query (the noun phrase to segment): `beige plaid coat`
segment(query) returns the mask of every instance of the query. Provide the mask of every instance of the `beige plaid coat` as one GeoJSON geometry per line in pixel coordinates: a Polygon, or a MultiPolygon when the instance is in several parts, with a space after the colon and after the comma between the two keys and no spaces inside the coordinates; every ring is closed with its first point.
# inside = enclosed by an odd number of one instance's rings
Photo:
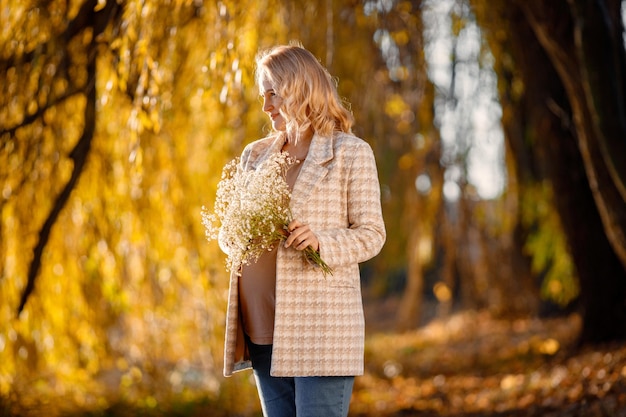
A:
{"type": "MultiPolygon", "coordinates": [[[[363,140],[345,133],[337,133],[332,137],[314,136],[307,156],[292,192],[291,208],[295,219],[309,225],[319,239],[321,257],[333,270],[333,274],[324,277],[320,268],[304,260],[302,253],[292,248],[279,247],[277,254],[275,323],[271,375],[276,376],[335,376],[358,375],[363,374],[364,338],[364,320],[358,264],[375,256],[381,249],[386,238],[380,199],[380,190],[375,160],[371,147],[363,140]]],[[[230,376],[235,371],[250,368],[239,315],[238,276],[231,273],[226,326],[224,376],[230,376]]],[[[279,152],[283,141],[275,137],[269,137],[252,143],[245,148],[240,160],[245,169],[253,169],[272,153],[279,152]]]]}

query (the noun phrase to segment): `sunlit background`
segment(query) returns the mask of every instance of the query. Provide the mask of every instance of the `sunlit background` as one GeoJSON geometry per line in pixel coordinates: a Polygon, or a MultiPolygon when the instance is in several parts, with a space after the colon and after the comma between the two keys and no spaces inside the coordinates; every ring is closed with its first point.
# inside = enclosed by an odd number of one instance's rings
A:
{"type": "MultiPolygon", "coordinates": [[[[222,378],[223,327],[228,283],[223,255],[215,242],[207,242],[200,218],[201,206],[212,206],[222,167],[250,142],[269,132],[253,77],[255,53],[274,44],[299,40],[328,67],[356,117],[354,133],[371,144],[377,159],[388,239],[380,255],[362,266],[364,300],[368,325],[368,361],[390,380],[403,373],[401,362],[376,356],[392,330],[400,333],[396,346],[401,357],[418,336],[426,347],[476,333],[490,336],[491,328],[479,327],[485,310],[496,317],[518,317],[514,325],[498,321],[494,326],[517,334],[539,329],[530,318],[541,310],[567,310],[580,291],[549,182],[540,177],[520,186],[501,123],[507,108],[499,100],[501,88],[521,96],[524,82],[514,77],[499,85],[496,63],[512,57],[490,49],[479,17],[490,2],[475,0],[384,0],[240,1],[136,0],[122,1],[8,0],[0,3],[1,86],[0,112],[0,416],[67,415],[77,410],[125,415],[126,406],[147,412],[181,409],[189,402],[225,415],[259,415],[255,389],[250,373],[222,378]],[[471,312],[444,325],[436,321],[463,310],[471,312]]],[[[569,331],[580,323],[572,317],[566,329],[556,326],[513,352],[551,356],[572,340],[569,331]]],[[[381,402],[357,387],[356,409],[365,409],[381,402]]],[[[368,368],[362,387],[377,385],[368,368]]],[[[555,378],[538,375],[548,386],[555,378]]],[[[515,386],[517,380],[509,378],[505,386],[515,386]]],[[[454,367],[453,360],[438,365],[454,367]]]]}

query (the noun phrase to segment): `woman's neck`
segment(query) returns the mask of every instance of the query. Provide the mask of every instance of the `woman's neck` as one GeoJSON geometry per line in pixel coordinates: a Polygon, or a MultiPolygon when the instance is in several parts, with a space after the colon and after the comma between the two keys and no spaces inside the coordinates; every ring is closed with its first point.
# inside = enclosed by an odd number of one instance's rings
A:
{"type": "Polygon", "coordinates": [[[285,144],[290,143],[296,146],[301,142],[310,142],[314,134],[313,130],[309,127],[308,129],[302,132],[298,132],[294,134],[286,132],[283,132],[284,136],[285,144]]]}
{"type": "Polygon", "coordinates": [[[310,128],[306,131],[301,133],[296,137],[290,137],[289,135],[285,135],[285,142],[282,148],[282,150],[288,153],[292,157],[299,161],[303,161],[306,157],[313,137],[313,132],[310,128]]]}

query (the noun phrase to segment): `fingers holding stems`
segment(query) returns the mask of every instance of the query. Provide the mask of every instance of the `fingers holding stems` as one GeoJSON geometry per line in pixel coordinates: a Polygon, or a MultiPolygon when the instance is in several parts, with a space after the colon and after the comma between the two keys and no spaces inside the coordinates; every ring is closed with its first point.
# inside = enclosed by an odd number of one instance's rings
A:
{"type": "Polygon", "coordinates": [[[309,227],[308,225],[302,223],[297,220],[292,220],[287,227],[289,234],[285,242],[285,247],[292,247],[297,250],[303,250],[310,246],[313,250],[318,251],[319,249],[319,242],[317,237],[309,227]]]}

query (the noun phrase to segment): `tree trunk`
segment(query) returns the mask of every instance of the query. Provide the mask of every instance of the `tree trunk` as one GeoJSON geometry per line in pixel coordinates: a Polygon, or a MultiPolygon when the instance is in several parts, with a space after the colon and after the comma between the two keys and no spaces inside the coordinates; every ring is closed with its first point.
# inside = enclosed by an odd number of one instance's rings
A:
{"type": "Polygon", "coordinates": [[[424,284],[422,266],[418,250],[419,246],[420,228],[415,224],[411,229],[411,234],[407,249],[408,250],[407,281],[399,306],[396,323],[396,329],[401,332],[416,328],[418,327],[420,321],[423,301],[423,292],[424,284]]]}
{"type": "Polygon", "coordinates": [[[622,263],[626,268],[626,196],[619,191],[623,188],[621,171],[626,170],[626,164],[616,167],[617,159],[626,158],[623,143],[626,136],[626,124],[619,121],[626,117],[623,91],[624,47],[612,47],[616,41],[614,33],[619,33],[620,43],[622,30],[611,30],[611,26],[621,28],[621,15],[613,16],[601,15],[599,2],[588,2],[593,5],[569,8],[563,1],[560,5],[542,2],[523,3],[524,11],[539,41],[546,51],[563,84],[572,108],[578,143],[595,202],[601,217],[605,231],[614,250],[622,263]],[[594,48],[598,50],[610,49],[612,53],[590,54],[589,50],[594,48]],[[604,43],[588,44],[599,39],[604,43]],[[606,153],[619,155],[605,158],[606,153]]]}
{"type": "MultiPolygon", "coordinates": [[[[582,342],[597,342],[626,337],[626,279],[623,236],[626,229],[626,207],[620,193],[620,173],[610,173],[616,162],[605,162],[602,141],[623,141],[626,133],[619,133],[619,123],[613,123],[609,129],[603,115],[608,114],[607,105],[616,107],[611,114],[618,118],[623,118],[623,87],[610,70],[607,76],[615,86],[612,97],[609,89],[598,87],[598,75],[589,79],[591,73],[599,74],[601,66],[613,68],[623,60],[623,48],[613,48],[613,62],[606,54],[595,58],[602,61],[587,62],[590,53],[577,52],[579,44],[585,46],[596,30],[605,35],[604,39],[614,39],[617,31],[609,32],[609,26],[596,16],[597,9],[587,10],[589,17],[586,25],[581,28],[581,17],[576,27],[568,2],[519,1],[513,4],[503,1],[497,7],[492,2],[489,10],[499,9],[496,13],[499,29],[508,33],[508,50],[512,58],[515,75],[522,79],[524,110],[515,116],[522,118],[517,122],[526,126],[526,136],[534,138],[531,149],[541,168],[541,176],[546,176],[552,184],[556,205],[580,282],[581,290],[580,303],[583,320],[582,342]],[[606,135],[599,139],[599,133],[612,130],[612,136],[606,135]],[[600,91],[604,99],[598,101],[600,91]]],[[[502,40],[490,39],[502,48],[502,40]]],[[[614,14],[613,25],[621,27],[614,14]]]]}
{"type": "MultiPolygon", "coordinates": [[[[621,27],[621,15],[601,15],[600,3],[586,1],[584,7],[576,2],[573,14],[564,1],[560,4],[541,2],[522,3],[531,26],[560,78],[572,111],[577,149],[572,138],[560,134],[559,146],[553,143],[547,150],[555,163],[553,177],[560,214],[565,223],[574,260],[580,278],[583,321],[582,342],[597,342],[626,337],[626,203],[620,192],[620,174],[612,174],[613,159],[604,159],[608,143],[621,143],[626,134],[622,123],[614,123],[606,119],[624,119],[623,85],[622,87],[624,47],[612,47],[617,41],[614,33],[619,33],[620,45],[622,29],[611,31],[611,27],[621,27]],[[590,54],[590,49],[601,49],[605,47],[612,51],[607,54],[590,54]],[[608,44],[588,45],[592,39],[601,39],[608,44]],[[580,166],[584,166],[588,182],[582,180],[580,166]]],[[[558,92],[552,91],[554,103],[564,116],[570,115],[565,97],[559,98],[558,92]]],[[[562,127],[553,125],[549,132],[563,131],[562,127]]],[[[615,148],[620,149],[622,145],[616,144],[615,148]]]]}

